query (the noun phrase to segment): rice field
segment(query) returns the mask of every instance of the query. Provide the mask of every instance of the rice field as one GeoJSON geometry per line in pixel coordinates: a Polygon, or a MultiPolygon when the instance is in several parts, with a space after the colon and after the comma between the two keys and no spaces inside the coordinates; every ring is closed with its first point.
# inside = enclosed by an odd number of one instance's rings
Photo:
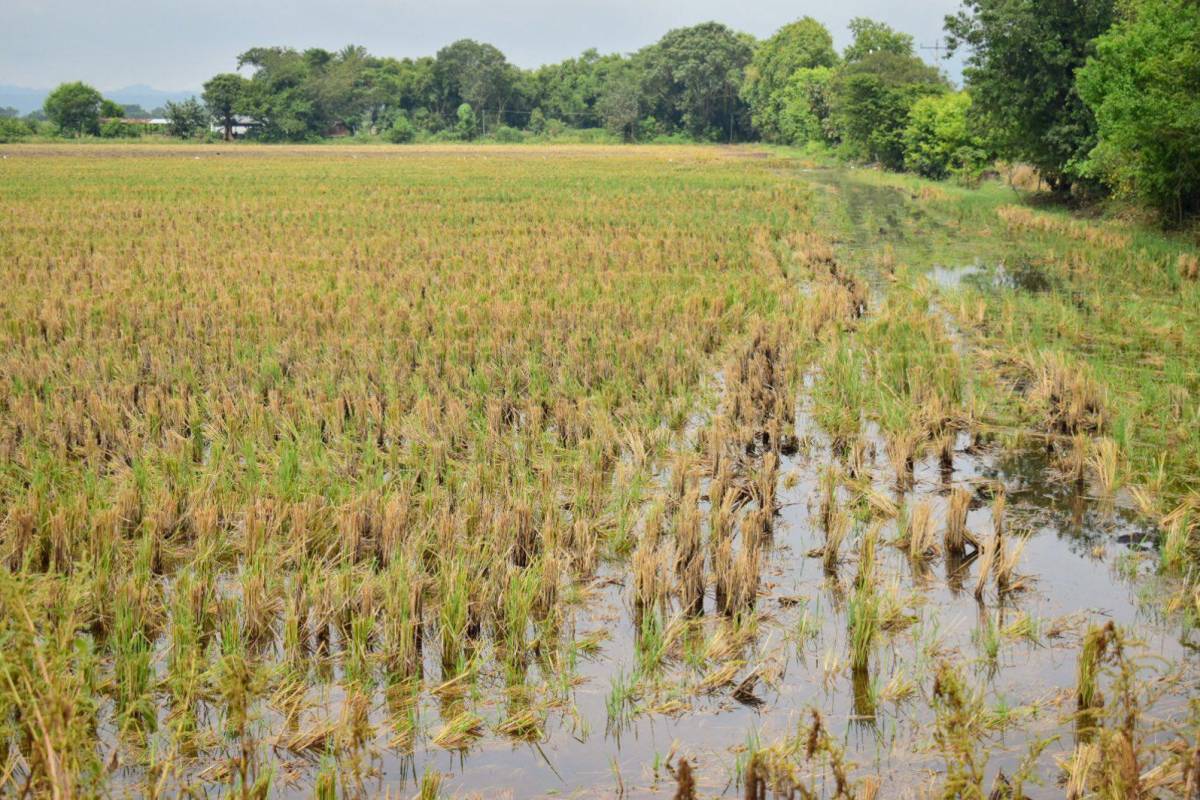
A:
{"type": "Polygon", "coordinates": [[[1117,222],[1086,222],[1026,205],[998,184],[974,192],[806,161],[783,151],[709,147],[192,147],[0,146],[0,792],[6,796],[469,797],[1192,798],[1200,785],[1200,596],[1195,569],[1200,547],[1200,295],[1194,243],[1117,222]]]}

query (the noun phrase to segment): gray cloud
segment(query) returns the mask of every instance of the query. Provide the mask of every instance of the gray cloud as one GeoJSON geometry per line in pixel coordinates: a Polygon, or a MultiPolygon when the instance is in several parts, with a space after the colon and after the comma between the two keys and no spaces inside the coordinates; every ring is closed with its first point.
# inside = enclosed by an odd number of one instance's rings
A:
{"type": "MultiPolygon", "coordinates": [[[[0,15],[0,84],[48,87],[65,80],[85,79],[105,90],[138,83],[169,89],[195,88],[214,73],[231,69],[239,52],[256,45],[320,46],[335,49],[352,42],[380,55],[415,56],[430,54],[457,38],[470,37],[496,44],[519,66],[531,67],[573,56],[592,46],[603,52],[631,52],[655,40],[671,28],[714,19],[762,38],[799,16],[812,15],[829,26],[839,47],[847,42],[846,23],[854,16],[871,16],[912,34],[920,45],[940,40],[942,16],[955,10],[959,0],[928,0],[917,3],[894,0],[845,0],[835,5],[777,0],[745,0],[739,3],[696,0],[684,3],[659,0],[511,0],[490,3],[482,0],[323,0],[206,2],[111,0],[6,0],[0,15]]],[[[948,65],[948,73],[957,78],[958,65],[948,65]]]]}

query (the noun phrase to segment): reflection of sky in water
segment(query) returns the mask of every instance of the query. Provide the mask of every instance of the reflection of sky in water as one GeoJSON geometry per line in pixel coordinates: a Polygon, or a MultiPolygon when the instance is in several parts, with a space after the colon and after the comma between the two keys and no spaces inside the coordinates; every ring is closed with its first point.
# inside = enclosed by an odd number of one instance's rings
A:
{"type": "MultiPolygon", "coordinates": [[[[862,773],[884,777],[882,796],[901,794],[942,769],[942,761],[928,752],[931,714],[926,702],[934,661],[920,653],[937,640],[940,656],[958,665],[973,684],[984,686],[990,705],[1042,704],[1038,716],[979,746],[990,751],[987,787],[999,768],[1011,775],[1032,738],[1063,734],[1041,758],[1044,787],[1025,787],[1032,797],[1058,797],[1053,757],[1071,750],[1070,724],[1061,719],[1072,710],[1078,641],[1088,622],[1111,620],[1134,628],[1149,652],[1179,661],[1183,653],[1175,631],[1161,625],[1155,608],[1140,609],[1132,586],[1113,569],[1114,555],[1145,548],[1155,533],[1118,502],[1097,502],[1073,484],[1053,479],[1044,452],[972,455],[961,440],[953,475],[943,476],[936,457],[917,464],[915,494],[931,500],[940,533],[946,502],[946,478],[963,485],[1004,484],[1008,501],[1007,530],[1030,534],[1017,572],[1031,578],[1027,588],[999,607],[992,589],[981,607],[974,598],[975,565],[959,576],[963,590],[952,589],[943,559],[918,569],[895,548],[880,545],[881,583],[898,580],[902,597],[913,591],[915,626],[880,638],[869,675],[876,692],[899,672],[921,685],[907,704],[876,703],[873,720],[845,665],[827,686],[822,662],[831,655],[844,660],[848,651],[845,599],[856,565],[847,562],[840,571],[841,592],[833,591],[817,559],[805,555],[824,542],[814,516],[819,503],[817,477],[832,459],[818,429],[800,408],[795,431],[817,445],[806,455],[784,460],[780,474],[799,476],[792,489],[780,489],[774,548],[764,564],[758,608],[765,615],[740,677],[755,665],[777,660],[786,666],[777,686],[756,685],[759,709],[734,701],[731,686],[707,696],[684,689],[693,710],[676,718],[642,714],[620,733],[606,732],[606,701],[614,675],[634,667],[634,631],[626,587],[609,585],[573,621],[579,636],[602,629],[611,634],[597,659],[583,662],[574,701],[587,732],[553,712],[546,723],[547,740],[539,745],[513,744],[488,735],[465,756],[420,748],[409,758],[384,757],[380,786],[393,786],[430,768],[448,773],[444,787],[449,793],[480,793],[489,798],[546,795],[605,797],[616,793],[618,771],[628,796],[673,795],[674,782],[664,769],[652,770],[676,750],[695,761],[702,794],[739,795],[733,773],[738,750],[755,736],[764,746],[795,732],[814,705],[862,773]],[[995,665],[985,664],[976,637],[988,619],[1002,628],[1025,612],[1043,629],[1039,642],[1005,639],[995,665]],[[800,647],[788,639],[806,611],[818,617],[819,635],[800,647]],[[1061,688],[1070,701],[1060,709],[1045,704],[1061,688]]],[[[818,169],[811,176],[835,190],[853,232],[839,249],[858,263],[876,292],[886,283],[873,264],[883,242],[890,242],[930,264],[935,247],[955,251],[956,231],[941,228],[897,189],[850,182],[818,169]]],[[[944,289],[970,285],[986,290],[1050,291],[1056,289],[1034,265],[1018,258],[1012,265],[974,255],[958,267],[933,267],[928,276],[944,289]]],[[[967,520],[973,532],[991,535],[990,501],[979,495],[967,520]]],[[[892,480],[881,456],[875,463],[877,487],[887,492],[892,480]]],[[[666,668],[665,679],[684,675],[693,687],[701,677],[676,663],[666,668]]],[[[500,707],[478,709],[489,720],[503,715],[500,707]]],[[[706,601],[711,635],[713,597],[706,601]]],[[[895,535],[894,523],[884,530],[884,541],[895,535]]]]}
{"type": "MultiPolygon", "coordinates": [[[[656,785],[652,768],[676,748],[696,760],[703,791],[737,796],[733,775],[737,749],[756,735],[764,745],[794,732],[814,705],[864,774],[879,773],[894,792],[915,785],[924,770],[940,770],[941,760],[920,751],[929,741],[931,716],[924,700],[933,673],[919,664],[917,641],[939,635],[942,656],[959,665],[974,684],[986,686],[989,703],[1012,707],[1047,700],[1056,689],[1074,688],[1078,640],[1087,620],[1111,620],[1136,628],[1151,652],[1178,659],[1182,652],[1174,634],[1139,610],[1132,588],[1111,568],[1112,556],[1127,549],[1117,538],[1140,530],[1129,511],[1077,495],[1074,486],[1046,480],[1048,464],[1040,451],[993,458],[958,452],[953,482],[1002,482],[1007,489],[1009,530],[1031,532],[1018,571],[1033,581],[1001,610],[990,590],[983,611],[972,595],[976,568],[969,566],[962,592],[951,591],[941,558],[924,570],[912,610],[920,620],[906,631],[882,636],[870,669],[876,692],[899,671],[922,685],[912,701],[899,706],[879,701],[873,719],[855,719],[854,685],[846,668],[826,687],[821,661],[831,652],[844,659],[848,648],[844,601],[832,593],[818,559],[805,555],[824,541],[814,519],[818,503],[816,476],[831,458],[820,445],[806,457],[785,460],[781,475],[799,471],[800,481],[779,495],[781,510],[772,554],[765,566],[758,609],[766,614],[747,668],[776,658],[787,665],[777,688],[758,683],[754,692],[765,704],[758,710],[733,700],[731,686],[709,695],[684,694],[694,709],[678,718],[642,715],[618,735],[606,730],[606,700],[614,673],[633,667],[633,625],[624,587],[611,586],[575,620],[580,635],[602,627],[612,633],[598,659],[583,663],[575,704],[591,730],[586,736],[552,713],[547,725],[548,740],[537,746],[510,743],[488,735],[467,756],[419,748],[411,759],[384,758],[383,786],[400,783],[402,773],[419,776],[427,767],[449,773],[444,787],[451,792],[520,797],[551,793],[573,796],[607,796],[616,791],[615,762],[629,796],[673,793],[674,783],[663,770],[656,785]],[[994,667],[983,663],[975,634],[988,616],[1003,628],[1023,611],[1047,630],[1062,626],[1062,635],[1035,643],[1005,639],[994,667]],[[820,618],[820,635],[800,650],[786,638],[807,606],[783,606],[779,598],[801,598],[820,618]],[[1097,545],[1106,548],[1107,559],[1094,556],[1097,545]]],[[[1070,750],[1070,727],[1059,720],[1070,708],[1045,708],[1037,718],[990,742],[989,780],[1002,767],[1011,775],[1030,736],[1065,735],[1042,759],[1047,789],[1031,789],[1033,797],[1056,797],[1052,754],[1070,750]]],[[[916,493],[935,503],[935,520],[944,519],[945,489],[936,457],[918,464],[916,493]]],[[[914,566],[896,548],[880,546],[883,585],[897,575],[904,593],[914,588],[914,566]]],[[[980,498],[968,517],[971,530],[991,535],[991,504],[980,498]]],[[[892,484],[879,458],[875,467],[881,489],[892,484]]],[[[688,666],[668,665],[665,678],[688,675],[688,666]]],[[[849,562],[840,571],[845,592],[856,568],[849,562]]],[[[817,439],[810,422],[801,415],[797,431],[817,439]]],[[[478,709],[489,720],[504,715],[498,707],[478,709]]],[[[884,541],[895,535],[893,525],[885,530],[884,541]]]]}
{"type": "MultiPolygon", "coordinates": [[[[926,702],[937,657],[956,663],[973,684],[984,686],[990,706],[1040,704],[1040,713],[979,747],[989,751],[987,787],[999,768],[1011,775],[1032,738],[1063,734],[1040,759],[1044,786],[1024,788],[1034,798],[1062,796],[1055,782],[1054,757],[1071,749],[1070,724],[1061,721],[1072,709],[1079,636],[1090,621],[1112,620],[1132,628],[1150,652],[1180,662],[1184,654],[1176,632],[1152,608],[1140,609],[1133,586],[1114,569],[1116,556],[1152,546],[1155,534],[1119,501],[1098,502],[1075,484],[1054,479],[1042,451],[976,455],[961,438],[952,476],[943,475],[935,457],[916,464],[914,494],[932,502],[939,532],[945,516],[947,480],[977,489],[967,524],[977,533],[989,536],[993,526],[985,484],[1003,483],[1008,501],[1007,530],[1029,534],[1018,572],[1031,578],[1027,588],[999,607],[992,589],[981,608],[972,595],[976,566],[969,564],[953,583],[943,559],[915,567],[896,547],[879,546],[881,585],[897,582],[915,625],[880,637],[868,677],[876,693],[899,673],[920,686],[910,703],[879,702],[872,709],[863,685],[855,686],[845,661],[848,649],[845,599],[855,570],[850,537],[837,591],[809,552],[824,542],[814,518],[819,505],[817,477],[833,459],[819,431],[801,407],[795,432],[814,445],[807,454],[784,460],[780,474],[798,478],[792,489],[781,488],[774,544],[764,562],[757,609],[764,615],[739,679],[756,666],[774,663],[783,667],[778,684],[753,687],[761,707],[737,702],[729,685],[708,695],[686,687],[680,695],[692,708],[681,716],[639,715],[625,730],[608,731],[606,702],[614,677],[634,669],[635,635],[628,586],[600,579],[585,605],[567,611],[563,636],[607,633],[596,658],[581,657],[573,698],[577,716],[553,709],[545,721],[546,739],[536,744],[513,742],[489,731],[466,753],[446,752],[428,744],[441,722],[438,700],[422,694],[417,744],[410,756],[387,750],[373,764],[379,771],[366,792],[408,796],[427,769],[445,773],[443,792],[496,798],[537,796],[606,797],[616,794],[618,771],[628,796],[673,795],[674,781],[660,765],[675,750],[695,761],[702,794],[740,795],[733,775],[738,749],[756,737],[764,746],[794,733],[815,706],[862,774],[878,774],[885,780],[880,797],[901,796],[944,766],[929,750],[931,713],[926,702]],[[977,633],[989,622],[1004,627],[1024,612],[1043,629],[1038,643],[1005,638],[995,665],[983,661],[977,633]],[[817,619],[818,636],[799,646],[792,638],[805,612],[817,619]],[[832,656],[844,662],[827,684],[823,662],[832,656]],[[1062,708],[1046,703],[1058,689],[1066,692],[1062,708]]],[[[855,184],[817,170],[814,179],[834,186],[854,232],[841,248],[857,258],[877,291],[886,281],[870,266],[881,242],[891,241],[911,252],[946,242],[930,220],[893,188],[855,184]]],[[[927,273],[935,283],[950,290],[967,284],[985,290],[1049,291],[1055,288],[1036,270],[976,256],[957,267],[935,266],[927,273]]],[[[506,716],[503,687],[491,676],[465,703],[491,726],[506,716]]],[[[339,686],[314,689],[319,715],[337,720],[343,695],[339,686]]],[[[702,677],[684,664],[666,665],[663,679],[695,686],[702,677]]],[[[381,689],[373,697],[380,745],[392,735],[381,689]]],[[[890,493],[891,475],[881,455],[873,461],[878,489],[890,493]]],[[[310,796],[312,769],[289,791],[278,778],[275,788],[298,796],[310,796]]],[[[427,684],[437,683],[436,648],[426,646],[427,684]]],[[[706,634],[718,626],[710,585],[706,634]]],[[[1187,696],[1169,698],[1152,712],[1176,710],[1187,696]]],[[[627,571],[602,568],[600,577],[628,581],[627,571]]],[[[529,686],[541,682],[536,662],[530,665],[529,686]]],[[[867,430],[879,454],[884,450],[876,432],[867,430]]],[[[884,529],[884,542],[896,535],[894,524],[884,529]]],[[[639,698],[649,706],[668,696],[639,698]]]]}

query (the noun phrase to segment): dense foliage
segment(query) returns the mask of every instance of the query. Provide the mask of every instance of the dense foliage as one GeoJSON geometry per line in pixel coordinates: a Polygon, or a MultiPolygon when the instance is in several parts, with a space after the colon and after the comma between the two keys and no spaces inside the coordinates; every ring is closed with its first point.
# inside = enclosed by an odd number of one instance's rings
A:
{"type": "Polygon", "coordinates": [[[972,103],[971,96],[963,91],[923,97],[914,103],[909,113],[907,126],[903,135],[904,164],[907,169],[929,178],[942,179],[954,175],[969,179],[980,172],[990,158],[983,139],[971,130],[968,119],[972,103]]]}
{"type": "Polygon", "coordinates": [[[658,44],[644,50],[637,56],[642,68],[642,89],[644,101],[654,117],[669,130],[681,130],[698,139],[732,141],[736,134],[749,135],[749,121],[739,94],[745,69],[753,56],[753,40],[718,23],[705,23],[693,27],[670,31],[658,44]]]}
{"type": "Polygon", "coordinates": [[[787,121],[789,100],[800,87],[787,91],[793,79],[798,73],[816,68],[829,68],[838,64],[838,56],[833,47],[832,37],[826,27],[811,17],[806,17],[784,27],[758,47],[746,72],[742,93],[745,100],[751,107],[753,124],[766,141],[788,141],[795,138],[783,129],[796,123],[787,121]]]}
{"type": "Polygon", "coordinates": [[[246,80],[236,73],[224,73],[216,76],[204,84],[203,100],[213,120],[222,127],[225,141],[231,139],[238,111],[246,92],[246,80]]]}
{"type": "Polygon", "coordinates": [[[1115,27],[1096,41],[1096,52],[1079,74],[1079,93],[1095,112],[1098,140],[1087,165],[1092,174],[1120,190],[1147,203],[1175,221],[1200,207],[1200,5],[1189,0],[1143,0],[1130,6],[1115,27]]]}
{"type": "Polygon", "coordinates": [[[866,18],[859,17],[851,20],[849,27],[853,36],[853,40],[844,53],[845,60],[852,63],[878,53],[889,53],[902,56],[912,55],[914,48],[914,42],[911,35],[896,31],[886,24],[866,18]]]}
{"type": "Polygon", "coordinates": [[[798,145],[827,140],[832,141],[837,135],[830,115],[831,79],[835,71],[827,66],[796,70],[780,93],[778,127],[780,141],[798,145]]]}
{"type": "Polygon", "coordinates": [[[1034,165],[1053,188],[1066,191],[1083,175],[1083,164],[1096,141],[1094,115],[1076,90],[1075,74],[1092,50],[1092,41],[1112,24],[1115,0],[966,0],[962,12],[945,20],[951,49],[966,48],[969,52],[965,77],[976,103],[974,107],[980,131],[985,131],[991,144],[1006,157],[1034,165]]]}
{"type": "Polygon", "coordinates": [[[201,103],[193,98],[178,103],[167,101],[166,108],[167,130],[170,135],[185,139],[191,138],[209,129],[209,113],[201,103]]]}
{"type": "Polygon", "coordinates": [[[44,109],[48,117],[65,133],[78,135],[98,132],[103,98],[98,90],[82,82],[61,84],[45,100],[44,109]]]}
{"type": "Polygon", "coordinates": [[[910,110],[920,98],[945,92],[949,85],[939,72],[912,55],[881,50],[850,63],[835,78],[832,85],[832,115],[847,153],[852,156],[877,162],[894,169],[902,168],[904,161],[904,135],[910,110]]]}

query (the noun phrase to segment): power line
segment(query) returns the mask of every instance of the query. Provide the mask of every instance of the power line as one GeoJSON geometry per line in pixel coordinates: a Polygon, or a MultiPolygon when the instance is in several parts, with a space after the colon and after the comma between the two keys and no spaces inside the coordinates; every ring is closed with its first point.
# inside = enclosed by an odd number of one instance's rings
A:
{"type": "Polygon", "coordinates": [[[935,45],[921,45],[919,49],[926,50],[930,50],[934,51],[935,60],[941,59],[941,53],[944,49],[949,54],[949,49],[940,42],[935,42],[935,45]]]}

